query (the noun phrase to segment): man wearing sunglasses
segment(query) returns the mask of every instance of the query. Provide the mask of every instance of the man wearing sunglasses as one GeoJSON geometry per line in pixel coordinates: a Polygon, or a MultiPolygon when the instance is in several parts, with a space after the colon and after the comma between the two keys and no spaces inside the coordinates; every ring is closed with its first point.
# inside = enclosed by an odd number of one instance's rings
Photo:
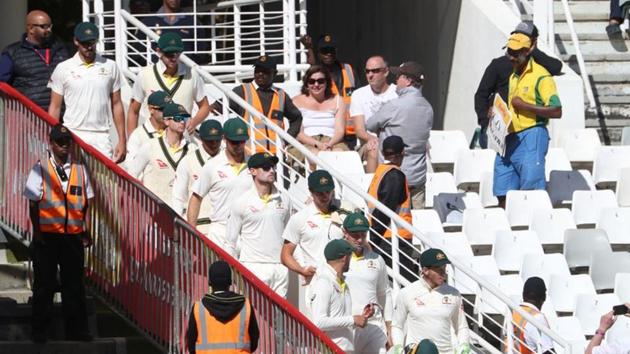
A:
{"type": "Polygon", "coordinates": [[[280,255],[283,242],[282,233],[290,216],[291,206],[289,198],[277,190],[274,184],[276,180],[276,166],[279,161],[276,156],[265,152],[252,155],[249,159],[247,164],[253,180],[253,186],[245,193],[237,198],[231,207],[231,212],[227,224],[227,235],[228,247],[227,251],[239,259],[246,267],[280,296],[286,297],[288,286],[288,269],[280,262],[280,255]],[[236,248],[240,244],[240,250],[236,248]]]}
{"type": "Polygon", "coordinates": [[[71,58],[59,64],[51,76],[48,86],[52,90],[50,106],[48,110],[49,114],[60,121],[80,138],[117,163],[124,161],[126,154],[125,118],[121,97],[121,74],[115,62],[96,53],[96,46],[99,39],[99,29],[93,24],[89,22],[81,22],[74,29],[74,43],[77,48],[77,53],[71,58]],[[112,120],[118,136],[118,142],[113,150],[110,134],[110,128],[112,120]],[[61,105],[65,102],[66,107],[65,114],[61,118],[61,105]]]}
{"type": "Polygon", "coordinates": [[[50,76],[57,65],[68,58],[68,54],[64,46],[52,36],[52,25],[51,20],[47,13],[39,10],[35,10],[28,13],[26,19],[26,31],[23,35],[21,40],[11,44],[4,49],[0,58],[0,81],[8,83],[45,110],[49,108],[50,98],[50,90],[47,86],[50,76]]]}
{"type": "Polygon", "coordinates": [[[154,139],[150,139],[142,147],[133,160],[129,162],[128,171],[134,177],[140,179],[144,186],[150,190],[166,203],[172,207],[172,190],[174,182],[176,169],[181,160],[186,156],[189,151],[189,145],[184,137],[185,126],[190,116],[183,106],[172,102],[165,105],[163,111],[163,116],[166,127],[164,134],[154,139]]]}
{"type": "Polygon", "coordinates": [[[247,124],[240,118],[230,118],[223,125],[225,148],[203,166],[199,178],[193,184],[191,188],[192,192],[187,209],[187,221],[195,227],[199,221],[201,204],[204,198],[209,198],[212,209],[208,215],[201,215],[202,218],[209,218],[208,235],[209,239],[222,248],[227,249],[226,227],[231,205],[237,197],[247,192],[252,187],[252,178],[246,164],[245,151],[245,145],[249,137],[247,124]]]}
{"type": "Polygon", "coordinates": [[[29,174],[23,194],[29,201],[29,214],[33,228],[33,236],[31,245],[34,274],[33,297],[33,341],[40,343],[47,341],[47,330],[51,320],[54,294],[57,290],[57,270],[59,265],[61,277],[62,306],[64,319],[66,338],[70,340],[90,341],[92,339],[88,329],[84,283],[84,248],[92,244],[86,225],[87,207],[94,194],[85,167],[71,158],[73,139],[69,129],[58,123],[49,133],[50,149],[47,157],[37,162],[29,174]]]}
{"type": "Polygon", "coordinates": [[[199,110],[192,119],[188,120],[186,126],[188,133],[192,135],[196,127],[209,115],[210,107],[205,93],[203,79],[194,71],[184,65],[179,65],[179,58],[184,49],[184,45],[180,36],[174,32],[168,32],[161,35],[157,43],[157,50],[159,58],[156,64],[149,65],[141,69],[132,89],[132,98],[129,105],[127,127],[127,133],[131,134],[137,127],[139,123],[143,123],[149,116],[147,100],[151,92],[161,90],[167,93],[173,101],[183,105],[187,112],[192,112],[195,103],[199,110]]]}
{"type": "Polygon", "coordinates": [[[150,114],[149,118],[141,127],[141,129],[134,130],[129,137],[127,145],[127,161],[132,161],[143,145],[147,143],[149,139],[153,139],[163,134],[166,127],[163,117],[163,110],[166,104],[172,102],[172,99],[163,91],[155,91],[148,97],[148,106],[150,114]]]}

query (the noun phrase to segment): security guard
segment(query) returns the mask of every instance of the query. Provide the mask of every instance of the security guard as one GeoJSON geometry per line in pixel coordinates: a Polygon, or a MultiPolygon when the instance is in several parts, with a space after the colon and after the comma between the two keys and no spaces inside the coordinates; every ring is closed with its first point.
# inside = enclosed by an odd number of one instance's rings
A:
{"type": "Polygon", "coordinates": [[[283,242],[282,233],[289,219],[291,208],[290,199],[278,191],[274,185],[276,178],[276,166],[279,161],[277,157],[265,152],[252,155],[247,164],[253,180],[253,186],[246,192],[237,198],[232,205],[230,216],[227,223],[227,232],[228,252],[235,256],[254,274],[282,297],[286,296],[288,288],[288,270],[280,261],[280,255],[283,242]],[[237,244],[240,245],[240,253],[237,248],[237,244]]]}
{"type": "MultiPolygon", "coordinates": [[[[554,345],[551,338],[538,330],[535,326],[530,323],[516,311],[512,311],[512,318],[513,332],[514,336],[513,341],[515,349],[522,354],[529,354],[538,353],[549,354],[554,353],[554,345]]],[[[546,287],[543,279],[536,277],[529,277],[526,281],[523,287],[523,303],[520,304],[520,308],[535,318],[539,324],[543,324],[547,327],[550,327],[546,318],[540,311],[546,299],[546,287]]]]}
{"type": "Polygon", "coordinates": [[[219,353],[223,354],[252,353],[258,348],[259,330],[254,309],[247,298],[230,290],[232,282],[230,266],[224,261],[217,261],[210,265],[208,279],[212,290],[212,294],[207,294],[199,301],[195,302],[189,317],[189,322],[186,337],[188,352],[192,354],[204,354],[219,353]]]}
{"type": "MultiPolygon", "coordinates": [[[[208,119],[201,124],[198,133],[201,143],[199,148],[186,155],[179,164],[176,172],[173,190],[172,201],[173,209],[181,215],[185,215],[186,208],[191,194],[191,186],[199,177],[202,169],[206,162],[219,154],[221,147],[221,143],[223,136],[223,129],[221,123],[214,119],[208,119]]],[[[208,235],[208,226],[210,222],[210,218],[204,217],[197,221],[197,229],[202,233],[208,235]]],[[[203,215],[209,215],[212,207],[209,199],[202,201],[200,212],[203,215]]]]}
{"type": "MultiPolygon", "coordinates": [[[[301,128],[302,116],[299,110],[293,103],[290,97],[281,89],[273,86],[273,81],[277,72],[276,63],[272,58],[266,55],[261,55],[254,64],[254,78],[252,82],[236,86],[233,91],[264,115],[281,128],[284,129],[283,117],[287,118],[289,122],[288,133],[296,138],[301,128]]],[[[241,116],[246,120],[253,123],[254,140],[255,149],[251,152],[268,152],[272,154],[277,154],[276,133],[267,127],[263,121],[253,116],[239,105],[231,100],[229,109],[241,116]]],[[[222,111],[222,105],[220,101],[215,101],[212,105],[213,112],[220,115],[222,111]]],[[[249,142],[245,149],[250,150],[249,142]]]]}
{"type": "Polygon", "coordinates": [[[140,178],[144,185],[166,203],[172,206],[172,190],[175,177],[175,172],[180,162],[189,152],[189,145],[184,136],[185,127],[190,115],[183,106],[175,103],[168,103],[163,110],[164,121],[166,125],[165,134],[154,139],[150,139],[141,149],[134,159],[129,165],[129,173],[136,178],[140,178]]]}
{"type": "Polygon", "coordinates": [[[163,117],[163,110],[166,104],[172,102],[171,98],[165,91],[156,91],[150,94],[147,102],[150,115],[148,120],[141,126],[141,129],[135,129],[130,135],[127,144],[127,160],[131,162],[138,152],[147,141],[163,134],[166,127],[163,117]]]}
{"type": "MultiPolygon", "coordinates": [[[[404,157],[405,144],[399,136],[392,135],[383,140],[382,151],[385,161],[377,167],[368,190],[369,194],[394,211],[408,223],[412,223],[410,194],[406,177],[400,168],[404,157]]],[[[383,240],[383,237],[391,241],[390,218],[372,204],[368,203],[370,211],[373,234],[372,239],[377,247],[376,251],[380,253],[387,265],[391,267],[392,258],[391,244],[383,240]]],[[[410,281],[416,281],[417,267],[414,261],[415,248],[411,245],[413,234],[399,226],[398,235],[403,239],[398,244],[401,254],[399,258],[400,262],[405,268],[401,267],[401,274],[410,281]]]]}
{"type": "Polygon", "coordinates": [[[353,246],[353,252],[350,262],[349,270],[345,275],[352,300],[352,315],[360,315],[366,306],[372,306],[374,314],[364,328],[355,329],[354,345],[356,353],[377,354],[385,354],[387,348],[391,347],[391,320],[393,307],[390,282],[388,278],[386,265],[382,257],[371,249],[366,239],[369,228],[369,222],[362,212],[355,212],[350,214],[344,219],[343,228],[345,240],[353,246]]]}
{"type": "Polygon", "coordinates": [[[72,148],[72,135],[65,126],[57,123],[49,133],[50,149],[47,157],[37,162],[30,172],[23,195],[29,199],[29,214],[33,228],[32,253],[34,272],[33,297],[33,340],[40,343],[47,341],[47,330],[50,322],[54,295],[57,285],[57,267],[59,266],[62,283],[62,305],[65,327],[66,339],[90,341],[92,338],[88,331],[84,283],[84,252],[82,248],[91,246],[91,240],[85,223],[89,201],[94,196],[88,175],[83,165],[73,160],[69,155],[72,148]]]}
{"type": "Polygon", "coordinates": [[[200,174],[200,178],[195,181],[191,188],[192,192],[187,209],[187,220],[191,225],[196,226],[198,221],[202,200],[207,196],[212,207],[211,213],[201,217],[209,217],[210,221],[208,232],[209,239],[224,249],[228,247],[226,237],[226,226],[230,211],[231,204],[236,198],[249,190],[252,185],[252,179],[246,165],[245,152],[244,146],[249,137],[247,124],[240,118],[227,119],[223,126],[226,148],[205,164],[200,174]]]}
{"type": "Polygon", "coordinates": [[[400,291],[396,300],[392,324],[392,336],[394,347],[402,348],[405,343],[417,343],[426,338],[434,342],[438,349],[440,354],[454,354],[453,339],[456,344],[457,352],[468,352],[469,346],[468,325],[463,311],[462,298],[458,290],[446,284],[446,265],[451,263],[441,250],[431,248],[424,251],[420,257],[422,267],[420,279],[412,283],[400,291]],[[452,338],[452,329],[457,338],[452,338]]]}

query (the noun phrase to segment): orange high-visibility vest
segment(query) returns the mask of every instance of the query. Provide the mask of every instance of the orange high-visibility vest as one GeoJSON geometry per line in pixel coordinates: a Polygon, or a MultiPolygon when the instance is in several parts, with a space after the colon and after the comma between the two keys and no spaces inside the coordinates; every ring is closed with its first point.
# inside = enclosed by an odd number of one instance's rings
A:
{"type": "MultiPolygon", "coordinates": [[[[536,350],[532,350],[526,346],[525,341],[525,327],[528,322],[525,318],[521,316],[518,312],[514,311],[512,313],[512,321],[514,337],[519,339],[514,341],[514,348],[522,354],[535,354],[536,350]]],[[[530,307],[521,305],[521,309],[533,316],[537,315],[539,311],[530,307]]]]}
{"type": "MultiPolygon", "coordinates": [[[[386,173],[393,169],[401,170],[400,168],[394,165],[388,164],[380,164],[376,170],[368,190],[368,193],[375,198],[378,199],[378,188],[382,179],[386,173]]],[[[406,197],[402,204],[397,207],[394,211],[402,218],[410,224],[412,224],[411,205],[411,201],[409,187],[405,178],[405,183],[406,197]]],[[[410,241],[412,238],[412,233],[403,228],[398,228],[398,232],[399,236],[410,241]]],[[[370,215],[373,215],[375,208],[374,204],[368,202],[368,206],[370,211],[370,215]]],[[[387,229],[383,236],[387,238],[391,238],[391,230],[387,229]]],[[[370,222],[372,226],[376,221],[375,221],[370,216],[370,222]]]]}
{"type": "Polygon", "coordinates": [[[337,94],[341,95],[345,104],[347,109],[345,119],[346,122],[345,127],[345,135],[355,135],[355,130],[354,123],[350,115],[349,109],[351,102],[351,95],[356,86],[355,79],[353,72],[352,65],[343,62],[341,71],[342,75],[343,87],[342,93],[338,88],[334,79],[332,85],[332,90],[333,94],[337,94]]]}
{"type": "Polygon", "coordinates": [[[84,167],[76,163],[72,163],[66,192],[64,193],[61,182],[56,173],[52,162],[48,159],[46,166],[41,165],[42,185],[42,198],[39,202],[39,217],[40,231],[45,233],[68,234],[78,234],[85,231],[84,214],[84,208],[86,204],[87,196],[86,198],[84,167]]]}
{"type": "MultiPolygon", "coordinates": [[[[245,102],[246,101],[264,115],[271,120],[278,126],[284,129],[283,112],[286,98],[286,94],[283,90],[276,88],[272,88],[274,95],[267,114],[264,113],[262,104],[253,83],[242,84],[245,102]]],[[[276,134],[273,130],[269,129],[263,121],[253,115],[254,131],[254,136],[256,148],[256,152],[269,152],[274,155],[277,151],[276,142],[276,134]]],[[[249,111],[245,111],[244,118],[247,122],[250,118],[249,111]]]]}
{"type": "Polygon", "coordinates": [[[250,353],[251,351],[249,331],[250,317],[252,309],[249,301],[245,298],[245,302],[239,314],[227,323],[222,323],[210,314],[200,301],[195,302],[193,308],[193,312],[197,328],[197,340],[195,345],[197,354],[223,354],[250,353]]]}

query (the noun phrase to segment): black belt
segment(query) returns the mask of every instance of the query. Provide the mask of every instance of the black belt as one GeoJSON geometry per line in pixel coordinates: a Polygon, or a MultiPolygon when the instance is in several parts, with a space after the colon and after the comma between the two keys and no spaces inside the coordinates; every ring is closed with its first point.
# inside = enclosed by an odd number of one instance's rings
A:
{"type": "Polygon", "coordinates": [[[209,218],[201,218],[197,220],[197,225],[204,225],[209,224],[211,223],[211,219],[209,218]]]}

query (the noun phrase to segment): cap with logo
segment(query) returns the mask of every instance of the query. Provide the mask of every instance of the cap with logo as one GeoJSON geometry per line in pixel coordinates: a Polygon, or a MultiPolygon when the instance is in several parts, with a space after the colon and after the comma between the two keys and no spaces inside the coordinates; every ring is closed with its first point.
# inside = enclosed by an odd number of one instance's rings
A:
{"type": "Polygon", "coordinates": [[[332,35],[328,34],[324,34],[319,38],[318,45],[318,49],[327,48],[335,48],[336,50],[337,45],[332,35]]]}
{"type": "Polygon", "coordinates": [[[163,109],[163,118],[171,118],[179,120],[184,120],[190,117],[190,115],[183,106],[173,102],[170,102],[165,105],[163,109]]]}
{"type": "Polygon", "coordinates": [[[522,33],[515,33],[510,36],[506,45],[504,48],[507,47],[508,49],[515,50],[527,49],[531,48],[531,41],[530,37],[522,33]]]}
{"type": "Polygon", "coordinates": [[[346,231],[351,232],[364,232],[369,230],[369,223],[367,219],[362,212],[355,212],[346,216],[343,223],[343,227],[346,231]]]}
{"type": "Polygon", "coordinates": [[[406,346],[404,350],[404,354],[439,354],[437,347],[431,340],[427,339],[423,339],[418,343],[413,343],[406,346]]]}
{"type": "Polygon", "coordinates": [[[524,21],[519,23],[511,34],[520,33],[524,34],[531,38],[537,38],[539,35],[537,27],[530,21],[524,21]]]}
{"type": "Polygon", "coordinates": [[[275,165],[279,162],[279,158],[267,152],[262,152],[251,155],[247,163],[248,168],[257,168],[262,167],[266,165],[275,165]]]}
{"type": "Polygon", "coordinates": [[[254,64],[254,67],[259,67],[270,70],[276,71],[277,67],[277,65],[274,59],[273,58],[266,55],[260,55],[256,60],[254,64]]]}
{"type": "Polygon", "coordinates": [[[173,32],[168,32],[161,35],[158,41],[158,47],[162,52],[167,53],[172,53],[183,52],[184,48],[183,42],[181,38],[177,33],[173,32]]]}
{"type": "Polygon", "coordinates": [[[334,182],[332,177],[328,171],[324,170],[314,170],[308,177],[308,187],[310,191],[315,192],[325,192],[334,190],[334,182]]]}
{"type": "Polygon", "coordinates": [[[407,61],[396,67],[390,67],[390,71],[395,75],[403,75],[414,78],[418,80],[424,80],[424,69],[422,65],[417,62],[413,61],[407,61]]]}
{"type": "Polygon", "coordinates": [[[208,119],[203,122],[198,129],[198,133],[201,140],[211,141],[214,140],[221,140],[223,136],[223,129],[221,124],[218,120],[212,119],[208,119]]]}
{"type": "Polygon", "coordinates": [[[325,257],[327,261],[340,259],[345,256],[353,253],[354,249],[346,240],[340,239],[336,239],[331,241],[325,246],[324,253],[325,257]]]}
{"type": "Polygon", "coordinates": [[[228,263],[224,261],[216,261],[210,265],[209,269],[208,276],[209,285],[215,288],[225,288],[230,286],[232,282],[231,271],[230,267],[228,263]]]}
{"type": "Polygon", "coordinates": [[[382,146],[382,150],[383,154],[387,155],[392,154],[398,154],[403,152],[405,147],[407,147],[403,140],[400,136],[395,135],[391,135],[384,139],[382,146]]]}
{"type": "Polygon", "coordinates": [[[73,139],[71,133],[68,128],[63,125],[60,122],[59,124],[54,125],[49,134],[49,138],[53,141],[60,141],[69,139],[73,139]]]}
{"type": "Polygon", "coordinates": [[[442,250],[434,248],[429,248],[423,252],[420,256],[420,262],[422,267],[429,267],[440,266],[451,263],[450,262],[442,250]]]}
{"type": "Polygon", "coordinates": [[[166,92],[162,91],[153,91],[149,96],[147,100],[148,105],[156,107],[160,109],[164,109],[165,105],[172,102],[172,99],[166,92]]]}
{"type": "Polygon", "coordinates": [[[99,35],[98,28],[93,23],[89,22],[81,22],[75,26],[74,32],[74,36],[78,42],[91,42],[99,40],[99,35]]]}
{"type": "Polygon", "coordinates": [[[245,141],[249,139],[248,131],[248,127],[246,123],[242,119],[238,118],[231,118],[226,121],[223,126],[224,135],[227,140],[234,141],[245,141]]]}

